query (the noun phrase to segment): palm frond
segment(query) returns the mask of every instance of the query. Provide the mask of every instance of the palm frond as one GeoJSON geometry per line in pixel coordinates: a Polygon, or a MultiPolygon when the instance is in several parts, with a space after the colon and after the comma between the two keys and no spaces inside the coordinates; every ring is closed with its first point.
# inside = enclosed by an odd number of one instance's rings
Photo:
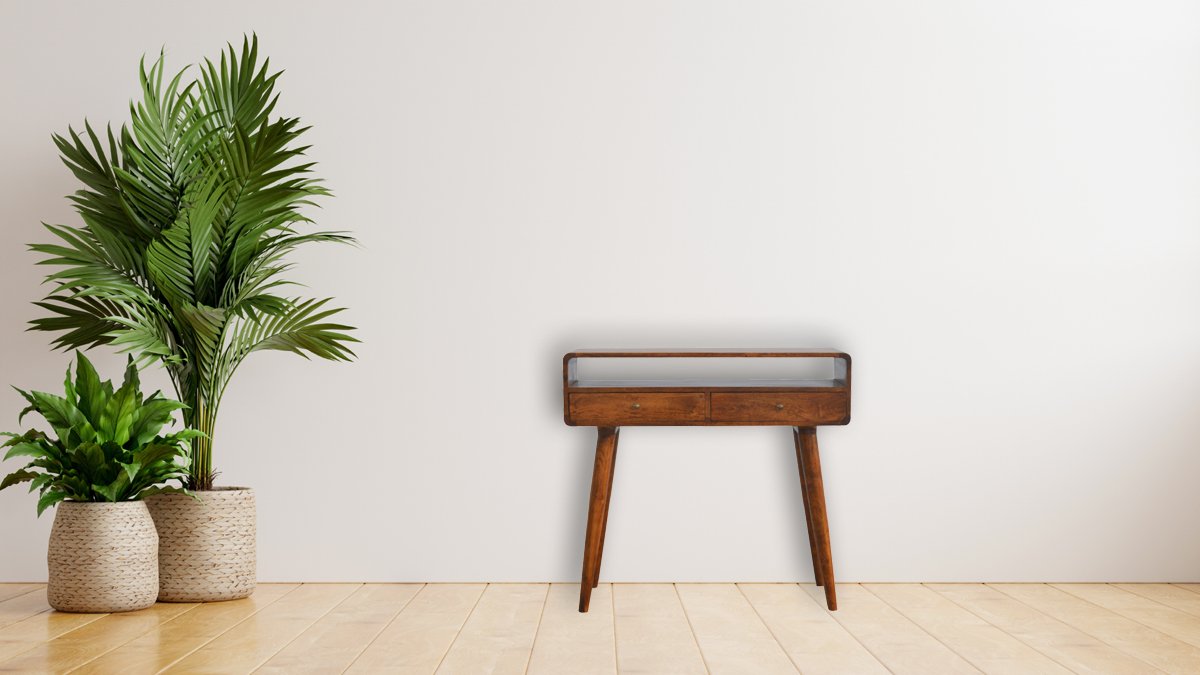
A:
{"type": "Polygon", "coordinates": [[[332,299],[293,300],[290,311],[276,316],[268,316],[259,321],[248,322],[239,339],[246,354],[260,350],[281,350],[293,352],[307,358],[309,354],[332,360],[350,360],[354,355],[347,344],[359,341],[345,332],[354,329],[350,326],[324,321],[330,317],[342,312],[345,308],[321,309],[332,299]]]}
{"type": "Polygon", "coordinates": [[[52,342],[56,349],[87,349],[98,345],[109,344],[113,341],[112,332],[121,329],[122,325],[116,318],[122,310],[118,303],[100,298],[75,294],[48,297],[33,304],[47,311],[51,315],[32,320],[29,330],[37,330],[58,333],[52,342]]]}
{"type": "Polygon", "coordinates": [[[55,271],[46,277],[53,290],[38,304],[48,315],[31,321],[31,329],[55,332],[54,344],[61,348],[87,348],[106,343],[142,362],[157,361],[165,365],[185,408],[185,421],[205,434],[194,440],[191,485],[203,488],[211,482],[211,437],[222,394],[240,363],[254,351],[279,350],[334,360],[353,359],[351,327],[329,320],[343,309],[326,309],[327,300],[299,300],[280,295],[292,265],[286,259],[296,247],[310,243],[354,243],[345,232],[303,232],[311,222],[303,211],[329,192],[313,174],[313,163],[302,160],[308,147],[298,141],[307,129],[297,119],[272,117],[278,97],[275,88],[281,72],[271,72],[268,59],[260,63],[257,36],[245,38],[239,50],[230,44],[217,61],[206,60],[189,80],[185,69],[168,78],[162,54],[151,64],[139,63],[140,100],[130,103],[130,123],[115,134],[110,126],[103,140],[86,121],[81,135],[73,129],[54,139],[64,162],[84,186],[71,197],[83,227],[46,226],[56,240],[31,246],[55,271]]]}
{"type": "Polygon", "coordinates": [[[45,281],[57,283],[53,294],[73,293],[100,297],[135,298],[142,301],[149,301],[153,297],[139,281],[141,263],[132,263],[123,257],[131,251],[123,247],[108,247],[88,229],[49,225],[45,228],[58,237],[62,244],[32,244],[29,249],[47,255],[37,264],[60,266],[60,270],[46,276],[45,281]]]}
{"type": "Polygon", "coordinates": [[[84,128],[91,145],[86,144],[73,128],[69,128],[67,137],[55,134],[53,138],[63,162],[82,183],[86,186],[69,197],[82,217],[120,234],[132,240],[145,242],[154,236],[154,228],[139,217],[127,201],[116,175],[122,161],[120,146],[110,126],[107,130],[108,151],[89,123],[85,121],[84,128]]]}

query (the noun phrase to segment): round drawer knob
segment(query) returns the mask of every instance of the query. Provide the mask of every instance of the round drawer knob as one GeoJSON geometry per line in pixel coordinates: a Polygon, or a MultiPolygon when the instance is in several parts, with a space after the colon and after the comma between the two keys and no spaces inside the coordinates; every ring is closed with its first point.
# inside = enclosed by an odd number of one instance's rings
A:
{"type": "Polygon", "coordinates": [[[634,403],[631,405],[631,409],[635,410],[639,410],[641,407],[640,403],[634,403]]]}
{"type": "Polygon", "coordinates": [[[779,411],[782,411],[785,407],[783,403],[776,403],[775,405],[775,409],[779,411]]]}

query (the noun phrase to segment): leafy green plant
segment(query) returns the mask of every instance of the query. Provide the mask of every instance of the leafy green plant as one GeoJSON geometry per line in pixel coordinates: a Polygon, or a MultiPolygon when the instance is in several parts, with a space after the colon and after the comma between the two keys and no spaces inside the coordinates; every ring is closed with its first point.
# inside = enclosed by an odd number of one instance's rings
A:
{"type": "Polygon", "coordinates": [[[121,387],[115,390],[112,381],[101,382],[93,366],[82,353],[77,353],[75,382],[68,367],[64,397],[41,392],[17,390],[30,404],[20,414],[19,421],[31,411],[40,414],[53,429],[54,437],[34,429],[23,434],[3,433],[11,438],[0,447],[8,448],[4,458],[31,457],[31,461],[24,468],[9,474],[0,484],[0,490],[28,481],[30,491],[39,490],[38,513],[63,500],[118,502],[138,499],[152,494],[187,491],[180,487],[164,485],[173,479],[182,482],[188,477],[188,441],[202,437],[200,431],[185,429],[165,436],[160,433],[176,411],[186,407],[180,402],[164,398],[158,391],[143,399],[136,365],[130,356],[121,387]]]}
{"type": "Polygon", "coordinates": [[[334,360],[351,360],[349,327],[329,320],[343,309],[327,308],[328,300],[283,296],[288,254],[300,245],[316,242],[354,242],[342,232],[300,232],[295,228],[312,222],[300,210],[329,193],[310,172],[314,164],[298,160],[307,148],[296,143],[305,130],[295,118],[271,117],[278,97],[274,89],[281,72],[269,73],[269,58],[259,66],[257,36],[243,41],[240,55],[231,44],[217,64],[207,59],[194,80],[184,84],[186,69],[164,83],[164,59],[139,69],[142,100],[130,106],[131,122],[115,134],[110,125],[104,139],[85,121],[83,136],[75,131],[53,137],[64,161],[84,187],[70,197],[84,226],[46,225],[58,242],[30,246],[47,257],[40,262],[61,268],[47,276],[53,292],[38,304],[50,315],[33,321],[31,329],[58,332],[55,347],[81,349],[106,344],[166,366],[184,408],[185,423],[205,433],[194,443],[189,486],[200,491],[213,487],[212,443],[219,406],[233,373],[250,353],[263,350],[282,350],[334,360]]]}

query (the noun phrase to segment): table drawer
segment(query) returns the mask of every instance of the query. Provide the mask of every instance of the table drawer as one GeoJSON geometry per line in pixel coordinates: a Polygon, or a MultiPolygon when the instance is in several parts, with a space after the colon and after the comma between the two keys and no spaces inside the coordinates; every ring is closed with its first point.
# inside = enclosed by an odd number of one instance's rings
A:
{"type": "Polygon", "coordinates": [[[840,393],[713,393],[711,397],[711,421],[719,422],[773,424],[800,426],[846,424],[849,420],[849,397],[840,393]]]}
{"type": "Polygon", "coordinates": [[[610,426],[704,422],[707,418],[707,395],[703,393],[572,393],[569,397],[570,422],[579,425],[610,426]]]}

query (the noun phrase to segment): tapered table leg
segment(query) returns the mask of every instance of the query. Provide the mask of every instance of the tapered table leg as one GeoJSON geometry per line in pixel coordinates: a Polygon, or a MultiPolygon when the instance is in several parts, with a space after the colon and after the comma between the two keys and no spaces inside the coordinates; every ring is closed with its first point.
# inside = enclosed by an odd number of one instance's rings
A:
{"type": "Polygon", "coordinates": [[[810,508],[812,527],[815,537],[821,573],[819,577],[823,580],[828,609],[836,611],[836,594],[829,532],[816,432],[814,428],[801,428],[798,432],[800,444],[800,460],[810,508]]]}
{"type": "Polygon", "coordinates": [[[597,588],[606,537],[608,516],[612,499],[611,499],[613,480],[615,473],[615,463],[619,442],[620,429],[618,427],[613,435],[611,464],[608,474],[608,483],[602,520],[599,544],[596,553],[596,560],[593,572],[592,587],[597,588]]]}
{"type": "Polygon", "coordinates": [[[793,436],[802,493],[802,499],[806,523],[806,529],[810,547],[810,553],[814,571],[816,586],[823,586],[823,581],[817,543],[813,522],[810,498],[805,478],[804,463],[802,458],[801,443],[801,429],[793,426],[793,436]]]}
{"type": "Polygon", "coordinates": [[[599,553],[603,536],[615,457],[617,427],[599,427],[589,504],[581,580],[579,612],[588,612],[592,590],[597,577],[600,560],[599,553]]]}

